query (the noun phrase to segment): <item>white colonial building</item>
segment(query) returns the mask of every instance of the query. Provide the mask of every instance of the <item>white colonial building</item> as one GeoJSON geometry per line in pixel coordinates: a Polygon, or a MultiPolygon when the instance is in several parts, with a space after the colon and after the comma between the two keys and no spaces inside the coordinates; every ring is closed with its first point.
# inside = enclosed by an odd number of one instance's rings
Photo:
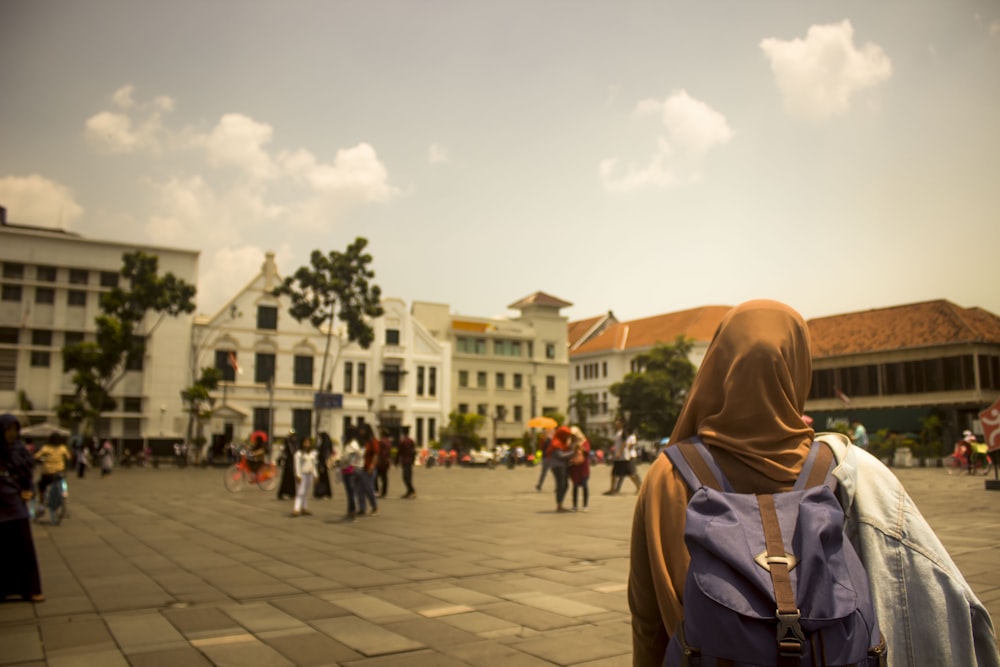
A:
{"type": "MultiPolygon", "coordinates": [[[[17,414],[25,423],[57,422],[56,409],[76,392],[70,374],[63,369],[62,347],[67,344],[94,340],[100,295],[119,283],[123,254],[138,250],[158,256],[160,276],[170,272],[190,284],[197,283],[198,251],[135,245],[114,241],[90,239],[66,231],[8,223],[5,210],[0,206],[0,260],[2,264],[0,306],[0,409],[17,414]]],[[[111,394],[118,404],[114,411],[103,414],[97,426],[98,434],[131,447],[147,441],[174,441],[183,436],[186,420],[178,392],[187,384],[187,360],[192,316],[182,315],[175,318],[165,317],[145,343],[145,354],[141,362],[130,368],[111,394]]]]}
{"type": "Polygon", "coordinates": [[[192,329],[189,385],[204,366],[214,366],[224,373],[208,428],[216,453],[228,442],[244,440],[256,429],[284,438],[293,429],[297,435],[315,435],[318,415],[320,429],[338,440],[347,424],[368,423],[394,431],[408,425],[415,440],[422,443],[436,438],[436,431],[447,417],[450,397],[446,380],[450,371],[450,346],[436,339],[409,314],[402,299],[383,298],[384,315],[372,321],[376,339],[367,350],[347,341],[341,327],[335,323],[327,362],[326,387],[320,385],[328,336],[306,321],[298,322],[288,313],[289,299],[271,294],[282,283],[272,253],[268,253],[259,273],[213,316],[197,318],[192,329]]]}

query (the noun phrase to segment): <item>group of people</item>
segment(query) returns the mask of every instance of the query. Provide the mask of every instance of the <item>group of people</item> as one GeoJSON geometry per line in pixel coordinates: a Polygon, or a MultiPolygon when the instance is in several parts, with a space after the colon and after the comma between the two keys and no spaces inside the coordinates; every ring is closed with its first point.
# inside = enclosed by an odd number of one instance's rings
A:
{"type": "Polygon", "coordinates": [[[388,431],[383,430],[377,438],[371,426],[365,423],[347,427],[343,435],[342,446],[338,452],[328,433],[320,433],[320,446],[316,447],[312,438],[306,437],[297,446],[293,437],[286,439],[282,456],[282,477],[277,493],[279,499],[294,498],[291,516],[310,515],[309,498],[332,497],[331,469],[335,469],[344,488],[347,505],[346,519],[352,521],[359,516],[374,516],[378,514],[378,499],[387,497],[389,482],[389,470],[393,463],[401,468],[404,487],[403,499],[416,499],[416,491],[413,485],[413,468],[417,455],[415,442],[409,437],[409,427],[403,427],[393,453],[394,443],[388,431]]]}
{"type": "Polygon", "coordinates": [[[540,491],[547,474],[551,472],[556,483],[555,494],[557,513],[581,510],[580,500],[582,499],[582,512],[588,511],[589,503],[589,485],[592,451],[591,443],[579,427],[575,426],[560,426],[553,431],[550,437],[545,438],[542,445],[542,467],[536,490],[540,491]],[[565,502],[571,482],[572,484],[572,509],[565,507],[565,502]]]}

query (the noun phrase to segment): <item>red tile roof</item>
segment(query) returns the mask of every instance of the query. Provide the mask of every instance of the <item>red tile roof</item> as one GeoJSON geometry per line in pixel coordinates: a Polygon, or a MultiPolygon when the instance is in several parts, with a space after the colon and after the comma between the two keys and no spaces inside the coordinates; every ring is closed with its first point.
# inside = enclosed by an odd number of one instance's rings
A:
{"type": "Polygon", "coordinates": [[[808,321],[812,340],[814,357],[823,357],[923,347],[936,345],[977,342],[1000,343],[1000,317],[980,308],[962,308],[944,299],[812,319],[808,321]]]}
{"type": "Polygon", "coordinates": [[[520,309],[526,306],[546,306],[560,308],[572,306],[573,304],[543,292],[539,291],[507,306],[508,308],[515,309],[520,309]]]}
{"type": "Polygon", "coordinates": [[[705,306],[678,312],[664,314],[610,325],[600,334],[573,351],[573,355],[600,351],[642,348],[650,347],[658,342],[671,343],[680,335],[702,342],[710,341],[723,317],[730,310],[732,306],[705,306]]]}

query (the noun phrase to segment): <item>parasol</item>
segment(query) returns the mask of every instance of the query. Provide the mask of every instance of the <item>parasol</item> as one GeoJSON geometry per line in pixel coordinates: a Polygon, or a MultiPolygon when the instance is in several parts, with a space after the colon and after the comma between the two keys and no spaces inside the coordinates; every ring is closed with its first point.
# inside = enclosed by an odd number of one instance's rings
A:
{"type": "Polygon", "coordinates": [[[555,429],[558,425],[556,420],[546,416],[536,416],[529,420],[527,424],[528,428],[547,429],[555,429]]]}

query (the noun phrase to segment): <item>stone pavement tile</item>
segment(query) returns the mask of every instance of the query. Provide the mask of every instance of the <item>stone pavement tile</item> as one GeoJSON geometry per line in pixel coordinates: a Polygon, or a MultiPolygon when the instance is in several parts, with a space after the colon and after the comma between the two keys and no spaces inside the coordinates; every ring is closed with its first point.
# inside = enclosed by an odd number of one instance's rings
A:
{"type": "Polygon", "coordinates": [[[103,619],[95,615],[83,615],[81,616],[70,616],[41,620],[41,634],[46,653],[50,657],[63,653],[93,652],[116,649],[114,640],[103,619]]]}
{"type": "MultiPolygon", "coordinates": [[[[85,615],[97,611],[88,596],[84,594],[57,597],[46,592],[46,603],[39,605],[35,605],[38,617],[42,618],[61,617],[71,615],[85,615]]],[[[43,591],[44,589],[44,578],[43,580],[43,591]]]]}
{"type": "Polygon", "coordinates": [[[45,657],[38,629],[33,625],[19,626],[6,626],[0,627],[0,664],[20,663],[35,660],[41,660],[45,657]]]}
{"type": "Polygon", "coordinates": [[[265,602],[255,602],[238,605],[225,605],[219,609],[231,617],[247,630],[252,633],[256,633],[274,630],[283,630],[304,627],[304,623],[281,610],[265,602]]]}
{"type": "Polygon", "coordinates": [[[582,587],[590,585],[595,581],[592,572],[595,568],[589,565],[586,569],[571,571],[569,569],[543,568],[539,570],[533,570],[530,574],[534,577],[545,580],[574,587],[582,587]]]}
{"type": "Polygon", "coordinates": [[[126,614],[106,615],[105,620],[119,647],[127,654],[139,652],[187,647],[188,643],[167,619],[157,612],[133,613],[126,614]]]}
{"type": "Polygon", "coordinates": [[[224,568],[215,568],[205,569],[201,571],[207,583],[237,600],[248,599],[256,599],[271,596],[296,594],[300,591],[282,582],[267,576],[247,566],[238,565],[224,568]]]}
{"type": "Polygon", "coordinates": [[[412,617],[415,613],[374,596],[352,592],[350,593],[339,593],[323,595],[324,599],[342,608],[359,617],[376,622],[382,623],[399,620],[405,620],[412,617]]]}
{"type": "Polygon", "coordinates": [[[580,632],[553,634],[511,642],[509,646],[560,665],[572,665],[583,662],[625,655],[631,656],[631,644],[623,641],[614,641],[606,637],[602,637],[585,630],[580,632]]]}
{"type": "Polygon", "coordinates": [[[514,602],[499,602],[480,607],[480,611],[486,614],[528,627],[539,631],[543,631],[580,625],[581,621],[577,619],[533,606],[514,602]]]}
{"type": "Polygon", "coordinates": [[[508,667],[551,667],[552,663],[495,641],[480,641],[469,643],[458,644],[440,648],[443,653],[452,656],[473,667],[494,667],[499,664],[508,667]]]}
{"type": "Polygon", "coordinates": [[[289,580],[313,575],[310,571],[301,568],[284,562],[268,561],[256,566],[259,571],[267,575],[284,580],[289,580]]]}
{"type": "Polygon", "coordinates": [[[424,644],[390,631],[378,625],[353,616],[346,616],[339,618],[313,621],[311,625],[335,640],[367,656],[385,655],[424,648],[424,644]]]}
{"type": "Polygon", "coordinates": [[[162,614],[182,633],[189,638],[195,638],[225,635],[241,632],[242,628],[234,619],[213,607],[196,607],[164,610],[162,614]]]}
{"type": "Polygon", "coordinates": [[[197,649],[190,647],[185,647],[131,654],[127,657],[132,667],[211,667],[212,663],[197,649]]]}
{"type": "Polygon", "coordinates": [[[520,604],[540,609],[571,618],[577,618],[606,613],[607,609],[587,604],[567,597],[536,593],[515,593],[504,597],[520,604]]]}
{"type": "Polygon", "coordinates": [[[35,608],[40,607],[45,605],[36,605],[26,601],[18,600],[0,603],[0,628],[9,623],[14,624],[18,624],[30,622],[34,622],[36,617],[35,608]]]}
{"type": "Polygon", "coordinates": [[[582,590],[566,595],[567,599],[600,608],[607,611],[614,611],[620,613],[630,613],[628,606],[627,596],[617,592],[613,593],[606,593],[595,591],[582,590]]]}
{"type": "Polygon", "coordinates": [[[273,599],[270,603],[275,607],[282,610],[291,616],[302,621],[309,621],[318,619],[339,617],[349,615],[349,612],[314,595],[300,595],[298,596],[273,599]]]}
{"type": "Polygon", "coordinates": [[[129,663],[123,655],[117,650],[108,649],[89,652],[65,652],[58,655],[50,655],[47,661],[48,667],[128,667],[129,663]]]}
{"type": "Polygon", "coordinates": [[[509,572],[510,571],[521,570],[523,567],[523,563],[512,560],[500,558],[485,558],[480,562],[484,566],[496,570],[509,572]]]}
{"type": "Polygon", "coordinates": [[[387,586],[408,582],[405,579],[367,567],[358,565],[348,565],[328,572],[324,575],[350,588],[361,588],[379,586],[387,586]]]}
{"type": "Polygon", "coordinates": [[[227,638],[206,639],[193,642],[198,649],[206,655],[211,663],[217,667],[292,667],[294,664],[274,649],[251,635],[240,636],[238,641],[223,641],[227,638]]]}
{"type": "Polygon", "coordinates": [[[462,586],[451,585],[443,586],[429,586],[420,590],[428,595],[450,603],[468,605],[474,607],[478,605],[492,603],[501,601],[501,598],[462,586]]]}
{"type": "Polygon", "coordinates": [[[630,651],[629,653],[616,656],[578,663],[572,667],[632,667],[632,656],[630,651]]]}
{"type": "Polygon", "coordinates": [[[313,593],[320,592],[326,592],[339,590],[343,590],[345,587],[343,583],[324,577],[312,575],[301,577],[284,578],[285,583],[299,590],[313,593]]]}
{"type": "Polygon", "coordinates": [[[387,570],[385,574],[397,577],[402,580],[407,580],[411,582],[422,582],[439,580],[443,577],[439,572],[435,572],[422,569],[419,565],[408,565],[405,569],[387,570]]]}
{"type": "Polygon", "coordinates": [[[464,631],[484,637],[497,638],[495,637],[517,636],[521,634],[522,626],[481,612],[468,612],[470,613],[442,616],[439,620],[464,631]]]}
{"type": "Polygon", "coordinates": [[[474,634],[459,629],[442,621],[441,619],[418,618],[416,619],[384,624],[386,629],[424,644],[430,648],[440,650],[445,647],[463,643],[481,641],[481,638],[474,634]]]}
{"type": "Polygon", "coordinates": [[[301,631],[262,634],[259,638],[297,666],[304,667],[337,664],[342,664],[363,657],[358,652],[354,651],[326,635],[311,628],[301,631]]]}
{"type": "Polygon", "coordinates": [[[423,591],[416,588],[386,588],[377,591],[373,591],[371,595],[402,608],[419,613],[426,609],[444,606],[441,599],[427,594],[423,591]]]}
{"type": "Polygon", "coordinates": [[[476,562],[469,562],[451,558],[434,561],[428,561],[421,564],[421,568],[444,576],[455,577],[462,577],[482,575],[487,575],[496,572],[495,569],[487,567],[476,562]]]}
{"type": "Polygon", "coordinates": [[[397,667],[401,665],[408,667],[467,667],[465,663],[434,651],[424,650],[415,652],[410,652],[403,654],[361,659],[362,660],[344,662],[342,667],[397,667]]]}

